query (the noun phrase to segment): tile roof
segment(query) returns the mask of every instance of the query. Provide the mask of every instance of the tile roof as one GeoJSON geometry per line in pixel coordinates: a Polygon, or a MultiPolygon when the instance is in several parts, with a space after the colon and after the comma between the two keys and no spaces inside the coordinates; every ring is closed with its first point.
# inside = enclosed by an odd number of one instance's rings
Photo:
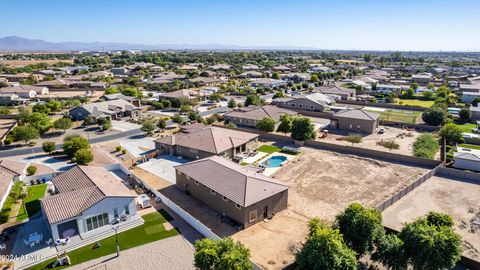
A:
{"type": "Polygon", "coordinates": [[[240,108],[224,114],[224,116],[237,117],[247,119],[257,120],[261,120],[266,117],[268,117],[272,119],[276,122],[280,120],[280,116],[284,114],[288,114],[293,116],[299,113],[289,110],[270,105],[266,105],[260,107],[252,106],[240,108]]]}
{"type": "Polygon", "coordinates": [[[343,110],[338,112],[333,115],[335,117],[340,117],[353,119],[368,120],[377,120],[380,116],[379,114],[362,110],[354,109],[355,110],[350,110],[346,109],[348,110],[343,110]]]}
{"type": "Polygon", "coordinates": [[[263,200],[288,189],[290,187],[277,182],[266,176],[252,171],[233,162],[217,156],[213,156],[207,158],[176,166],[175,169],[208,187],[223,196],[244,207],[248,206],[263,200]]]}
{"type": "Polygon", "coordinates": [[[44,210],[49,223],[57,223],[61,221],[81,215],[83,211],[89,208],[105,198],[110,197],[135,197],[135,194],[125,186],[111,173],[103,167],[93,166],[78,166],[78,165],[55,177],[51,180],[59,193],[45,198],[41,199],[41,204],[44,210]]]}
{"type": "Polygon", "coordinates": [[[193,129],[189,129],[189,126],[183,127],[188,131],[182,133],[157,139],[155,142],[170,145],[177,145],[202,151],[215,154],[219,154],[229,149],[237,147],[257,138],[259,135],[251,133],[218,127],[214,127],[206,126],[201,129],[198,125],[193,129]]]}
{"type": "Polygon", "coordinates": [[[14,174],[15,175],[22,175],[26,167],[26,164],[24,163],[11,160],[0,160],[0,169],[2,169],[14,174]]]}

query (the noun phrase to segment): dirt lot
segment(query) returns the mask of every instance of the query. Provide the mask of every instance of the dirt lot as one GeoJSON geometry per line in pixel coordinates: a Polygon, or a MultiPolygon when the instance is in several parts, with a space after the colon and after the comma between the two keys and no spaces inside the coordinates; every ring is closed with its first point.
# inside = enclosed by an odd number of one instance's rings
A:
{"type": "MultiPolygon", "coordinates": [[[[376,133],[363,137],[362,142],[354,145],[357,147],[372,149],[374,150],[390,152],[389,148],[388,149],[376,143],[384,140],[388,141],[393,140],[399,145],[399,149],[391,151],[392,153],[396,153],[406,155],[412,155],[413,148],[413,144],[417,137],[421,135],[421,133],[414,130],[408,130],[399,128],[391,127],[387,127],[381,126],[387,131],[383,134],[378,134],[376,133]]],[[[343,135],[337,134],[329,134],[327,138],[322,139],[318,138],[317,140],[324,141],[330,143],[342,145],[351,145],[351,143],[344,141],[338,140],[336,139],[344,137],[349,134],[347,133],[343,135]]]]}
{"type": "Polygon", "coordinates": [[[271,220],[266,223],[262,222],[235,234],[233,237],[247,245],[252,250],[252,259],[266,269],[280,269],[285,264],[290,263],[294,260],[293,251],[304,240],[307,231],[306,224],[312,217],[318,217],[327,222],[332,222],[335,216],[351,202],[357,201],[373,208],[429,171],[427,169],[401,165],[349,155],[344,155],[332,152],[302,148],[302,153],[297,159],[292,161],[274,175],[276,179],[290,186],[289,195],[288,209],[278,214],[271,220]]]}
{"type": "Polygon", "coordinates": [[[383,212],[384,224],[398,230],[402,228],[402,223],[409,222],[420,216],[424,215],[430,211],[437,211],[446,213],[450,215],[454,218],[456,232],[462,236],[463,242],[464,255],[476,260],[480,260],[480,226],[477,227],[476,232],[470,232],[470,223],[476,213],[480,218],[480,184],[445,178],[435,176],[430,179],[396,203],[388,208],[383,212]]]}

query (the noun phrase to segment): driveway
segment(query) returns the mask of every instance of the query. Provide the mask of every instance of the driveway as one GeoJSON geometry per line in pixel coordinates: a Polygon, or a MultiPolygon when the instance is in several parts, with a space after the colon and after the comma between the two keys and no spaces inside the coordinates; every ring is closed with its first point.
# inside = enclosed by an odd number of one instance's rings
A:
{"type": "Polygon", "coordinates": [[[145,136],[146,135],[140,135],[136,136],[132,136],[127,138],[119,139],[118,141],[123,148],[125,149],[134,156],[136,157],[140,157],[142,153],[151,150],[155,148],[155,144],[154,143],[153,138],[145,136]]]}
{"type": "Polygon", "coordinates": [[[151,173],[173,184],[176,184],[176,179],[174,166],[186,163],[191,160],[185,159],[178,159],[177,157],[168,155],[162,155],[157,157],[137,166],[142,169],[151,173]]]}
{"type": "Polygon", "coordinates": [[[140,129],[141,127],[140,125],[128,122],[122,121],[112,121],[112,128],[121,132],[133,130],[140,129]]]}

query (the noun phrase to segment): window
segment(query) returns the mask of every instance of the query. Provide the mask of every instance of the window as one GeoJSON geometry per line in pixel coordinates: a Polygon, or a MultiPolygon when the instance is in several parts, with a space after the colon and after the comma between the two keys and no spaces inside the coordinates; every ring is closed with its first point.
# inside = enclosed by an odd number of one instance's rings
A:
{"type": "Polygon", "coordinates": [[[249,222],[253,222],[257,220],[257,210],[254,210],[250,212],[249,215],[249,222]]]}
{"type": "Polygon", "coordinates": [[[216,192],[212,189],[211,190],[211,194],[215,195],[216,192]]]}
{"type": "Polygon", "coordinates": [[[227,201],[227,199],[224,195],[223,197],[223,200],[226,201],[227,201]]]}
{"type": "Polygon", "coordinates": [[[311,107],[311,110],[315,109],[314,108],[313,104],[311,107]]]}
{"type": "Polygon", "coordinates": [[[95,216],[89,217],[85,219],[87,232],[101,227],[109,224],[109,220],[108,215],[107,213],[104,213],[97,216],[95,216]]]}
{"type": "Polygon", "coordinates": [[[239,209],[241,209],[240,203],[239,205],[237,202],[236,207],[239,209]]]}
{"type": "Polygon", "coordinates": [[[118,212],[118,208],[114,208],[116,209],[113,209],[113,214],[115,219],[119,217],[118,212]]]}
{"type": "Polygon", "coordinates": [[[129,205],[125,205],[124,207],[125,213],[125,215],[130,215],[130,212],[129,205]]]}
{"type": "Polygon", "coordinates": [[[197,181],[194,182],[196,183],[194,184],[199,185],[199,182],[197,181]]]}
{"type": "Polygon", "coordinates": [[[299,108],[302,108],[302,104],[299,104],[299,108]]]}

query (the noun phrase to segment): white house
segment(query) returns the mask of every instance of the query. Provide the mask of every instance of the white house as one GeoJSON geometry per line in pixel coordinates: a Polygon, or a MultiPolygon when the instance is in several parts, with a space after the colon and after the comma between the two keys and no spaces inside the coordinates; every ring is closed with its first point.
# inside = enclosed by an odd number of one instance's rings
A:
{"type": "Polygon", "coordinates": [[[138,218],[135,203],[136,194],[125,186],[114,174],[103,167],[91,166],[76,166],[57,176],[52,179],[57,194],[41,199],[41,205],[43,216],[48,224],[53,239],[65,238],[79,235],[83,238],[89,235],[95,234],[97,229],[100,233],[102,227],[109,225],[114,221],[124,220],[133,218],[138,218]]]}
{"type": "Polygon", "coordinates": [[[376,92],[384,94],[388,94],[392,93],[401,94],[402,88],[402,86],[396,85],[395,85],[377,84],[376,88],[376,92]]]}

